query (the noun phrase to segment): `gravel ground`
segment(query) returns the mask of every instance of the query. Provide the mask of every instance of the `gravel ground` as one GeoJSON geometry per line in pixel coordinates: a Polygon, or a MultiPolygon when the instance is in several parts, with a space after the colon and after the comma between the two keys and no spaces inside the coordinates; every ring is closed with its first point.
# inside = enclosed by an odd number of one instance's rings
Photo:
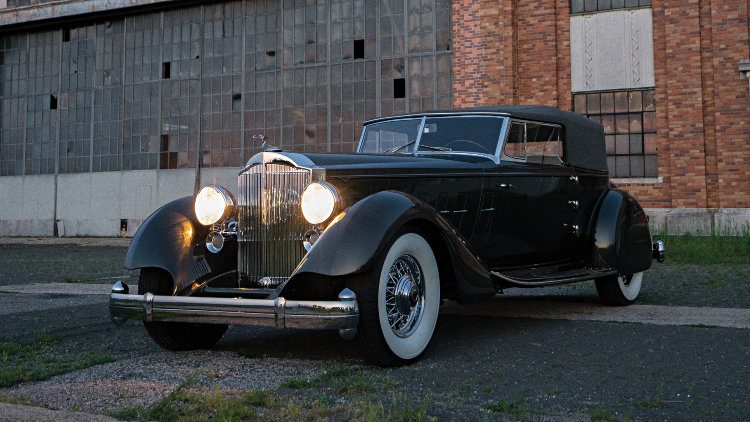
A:
{"type": "Polygon", "coordinates": [[[38,407],[0,403],[0,421],[23,421],[46,422],[107,422],[117,420],[110,417],[102,415],[89,414],[81,412],[74,412],[58,411],[38,407]]]}
{"type": "MultiPolygon", "coordinates": [[[[0,400],[28,400],[34,405],[87,413],[54,413],[13,405],[0,406],[0,419],[53,420],[85,420],[93,414],[111,414],[119,409],[152,405],[189,378],[196,378],[196,386],[225,391],[266,390],[283,402],[312,403],[325,396],[330,413],[339,419],[352,414],[333,409],[367,401],[393,409],[426,403],[426,414],[441,420],[585,420],[589,419],[644,420],[750,420],[746,397],[750,387],[750,331],[747,327],[750,302],[749,265],[701,266],[656,265],[647,275],[639,307],[609,308],[599,306],[592,283],[536,289],[510,289],[490,302],[467,307],[449,303],[441,315],[434,340],[422,359],[410,366],[394,369],[373,368],[362,362],[353,342],[344,342],[333,332],[232,327],[212,352],[163,352],[149,339],[141,324],[130,322],[119,328],[109,322],[106,291],[111,278],[129,274],[120,269],[126,246],[78,239],[74,243],[0,241],[0,262],[12,264],[0,266],[0,312],[3,316],[0,343],[38,344],[51,356],[88,352],[107,353],[115,361],[0,390],[0,400]],[[339,368],[340,379],[319,381],[331,368],[339,368]],[[83,284],[51,283],[65,279],[90,280],[83,284]],[[292,389],[288,381],[305,380],[292,389]],[[39,343],[40,334],[54,339],[39,343]]],[[[298,419],[279,409],[280,418],[298,419]]],[[[300,405],[307,412],[320,411],[300,405]]]]}
{"type": "Polygon", "coordinates": [[[325,362],[295,359],[259,358],[251,359],[234,352],[218,351],[169,352],[165,351],[93,367],[55,377],[45,381],[21,385],[1,392],[9,397],[32,397],[32,404],[59,409],[69,409],[75,407],[90,413],[107,413],[120,408],[151,405],[176,388],[187,378],[193,376],[198,380],[196,386],[238,390],[270,390],[278,388],[283,382],[291,378],[313,378],[325,370],[325,362]]]}
{"type": "Polygon", "coordinates": [[[89,246],[85,239],[70,238],[62,240],[78,243],[59,243],[55,244],[41,243],[29,243],[29,239],[22,239],[23,243],[0,243],[0,280],[0,285],[16,284],[83,281],[90,282],[113,283],[115,277],[132,276],[135,272],[123,270],[123,264],[127,248],[119,238],[119,246],[98,246],[99,243],[111,243],[98,239],[89,246]]]}
{"type": "MultiPolygon", "coordinates": [[[[112,238],[0,238],[0,262],[9,264],[0,266],[0,285],[60,282],[80,282],[110,284],[120,277],[134,285],[137,272],[124,270],[122,266],[130,239],[112,238]]],[[[639,300],[639,304],[750,308],[750,265],[715,265],[707,266],[685,265],[671,265],[667,260],[666,264],[655,264],[647,273],[639,300]]],[[[578,300],[585,299],[595,302],[599,301],[592,282],[579,283],[541,289],[527,289],[528,294],[535,296],[571,296],[578,300]]]]}

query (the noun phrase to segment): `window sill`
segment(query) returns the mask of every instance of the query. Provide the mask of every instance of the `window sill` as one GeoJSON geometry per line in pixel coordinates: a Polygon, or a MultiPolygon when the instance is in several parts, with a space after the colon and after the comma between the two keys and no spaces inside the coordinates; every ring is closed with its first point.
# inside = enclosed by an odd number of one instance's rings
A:
{"type": "Polygon", "coordinates": [[[612,183],[619,185],[647,184],[659,184],[663,183],[663,177],[656,177],[654,178],[614,178],[610,179],[612,183]]]}

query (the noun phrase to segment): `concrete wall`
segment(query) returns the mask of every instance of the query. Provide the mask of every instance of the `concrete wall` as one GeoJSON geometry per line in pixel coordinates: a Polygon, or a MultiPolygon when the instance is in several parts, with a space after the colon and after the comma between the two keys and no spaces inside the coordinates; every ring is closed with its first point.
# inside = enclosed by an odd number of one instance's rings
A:
{"type": "MultiPolygon", "coordinates": [[[[124,236],[132,236],[145,219],[156,209],[172,200],[193,194],[195,174],[191,168],[165,171],[151,170],[58,175],[57,226],[59,236],[120,236],[120,220],[127,220],[127,231],[124,236]]],[[[54,236],[55,214],[55,177],[51,175],[37,176],[17,176],[0,178],[0,236],[54,236]]],[[[650,208],[646,210],[650,218],[652,232],[668,234],[725,235],[750,234],[750,209],[744,208],[711,209],[707,208],[691,209],[650,208]]],[[[238,168],[208,168],[201,171],[201,186],[218,184],[236,193],[238,168]]]]}
{"type": "MultiPolygon", "coordinates": [[[[193,194],[195,179],[195,169],[179,169],[170,171],[149,170],[58,175],[57,183],[57,227],[59,236],[120,236],[121,219],[127,220],[127,236],[132,236],[143,221],[155,210],[169,201],[193,194]]],[[[0,178],[0,236],[50,236],[54,235],[55,213],[55,175],[17,176],[0,178]]],[[[203,170],[201,185],[220,184],[234,192],[237,184],[237,168],[212,168],[203,170]]]]}
{"type": "Polygon", "coordinates": [[[571,57],[571,70],[572,88],[573,92],[651,87],[655,84],[653,55],[652,10],[648,8],[629,10],[620,10],[608,12],[574,16],[570,17],[571,57]]]}

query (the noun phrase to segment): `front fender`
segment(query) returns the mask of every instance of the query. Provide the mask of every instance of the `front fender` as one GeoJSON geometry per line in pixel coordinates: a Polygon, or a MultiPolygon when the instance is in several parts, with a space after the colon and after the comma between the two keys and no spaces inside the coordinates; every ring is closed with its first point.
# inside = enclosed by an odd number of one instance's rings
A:
{"type": "Polygon", "coordinates": [[[488,270],[467,247],[466,243],[456,230],[430,206],[407,194],[395,191],[384,191],[372,195],[360,201],[347,210],[340,220],[326,229],[299,265],[287,283],[285,290],[311,275],[338,278],[365,272],[371,270],[385,251],[388,242],[405,224],[418,221],[438,233],[426,233],[441,240],[448,253],[458,301],[466,303],[493,296],[497,292],[488,270]]]}
{"type": "Polygon", "coordinates": [[[132,270],[146,268],[159,268],[168,272],[174,281],[173,294],[190,294],[195,290],[194,282],[213,274],[218,274],[231,269],[236,270],[236,242],[226,242],[223,250],[218,254],[207,253],[202,243],[208,234],[209,228],[200,224],[194,214],[194,198],[190,196],[172,201],[158,209],[148,217],[136,232],[130,245],[125,259],[124,268],[132,270]]]}
{"type": "Polygon", "coordinates": [[[631,274],[646,270],[652,265],[652,250],[651,237],[647,216],[642,208],[634,198],[625,192],[617,189],[612,189],[605,194],[600,203],[594,234],[594,240],[595,254],[610,267],[618,270],[619,274],[631,274]]]}

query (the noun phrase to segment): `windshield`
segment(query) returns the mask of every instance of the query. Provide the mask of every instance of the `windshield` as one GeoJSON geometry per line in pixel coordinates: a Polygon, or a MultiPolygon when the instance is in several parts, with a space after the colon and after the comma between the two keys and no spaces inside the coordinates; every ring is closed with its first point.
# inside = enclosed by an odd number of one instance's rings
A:
{"type": "Polygon", "coordinates": [[[448,117],[430,117],[423,119],[414,118],[393,120],[366,125],[358,152],[365,153],[399,153],[412,154],[416,152],[468,152],[495,155],[500,137],[504,120],[500,117],[484,116],[452,116],[448,117]],[[418,136],[421,127],[421,136],[418,136]]]}
{"type": "Polygon", "coordinates": [[[411,145],[415,144],[417,139],[422,120],[419,118],[403,119],[380,122],[366,126],[363,134],[359,152],[366,153],[384,153],[396,151],[401,148],[406,149],[411,145]]]}

